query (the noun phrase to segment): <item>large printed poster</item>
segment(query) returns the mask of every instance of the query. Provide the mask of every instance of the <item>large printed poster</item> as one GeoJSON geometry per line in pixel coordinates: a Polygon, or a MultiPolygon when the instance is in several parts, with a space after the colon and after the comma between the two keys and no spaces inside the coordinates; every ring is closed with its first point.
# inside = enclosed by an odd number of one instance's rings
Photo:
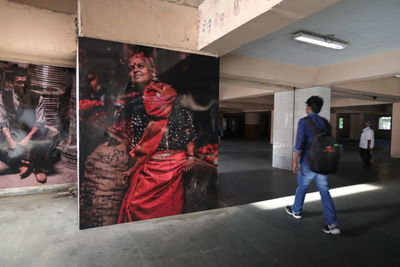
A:
{"type": "Polygon", "coordinates": [[[0,61],[0,189],[5,189],[58,184],[75,184],[76,180],[76,99],[74,83],[74,70],[70,68],[15,62],[0,61]]]}
{"type": "Polygon", "coordinates": [[[81,229],[161,217],[208,209],[217,208],[217,201],[218,121],[218,104],[219,60],[216,58],[157,48],[84,38],[79,38],[79,129],[80,225],[81,229]]]}

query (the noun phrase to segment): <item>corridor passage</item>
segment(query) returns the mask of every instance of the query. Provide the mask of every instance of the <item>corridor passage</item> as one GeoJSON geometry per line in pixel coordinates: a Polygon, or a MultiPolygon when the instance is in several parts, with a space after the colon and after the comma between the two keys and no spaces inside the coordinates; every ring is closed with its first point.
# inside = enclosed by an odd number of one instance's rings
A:
{"type": "Polygon", "coordinates": [[[266,145],[243,142],[239,145],[227,141],[221,148],[220,204],[231,205],[266,199],[272,200],[177,216],[78,231],[78,199],[57,194],[41,194],[16,197],[0,198],[0,266],[8,266],[149,266],[202,266],[336,266],[400,266],[400,222],[400,161],[387,158],[384,151],[381,157],[375,154],[376,158],[374,169],[368,172],[362,170],[357,153],[351,143],[345,146],[347,151],[340,172],[332,177],[331,183],[335,188],[331,190],[342,229],[342,236],[328,236],[321,231],[323,220],[319,194],[307,195],[303,220],[295,220],[287,215],[282,208],[292,202],[295,179],[291,173],[270,168],[270,148],[266,145]]]}
{"type": "MultiPolygon", "coordinates": [[[[247,141],[236,139],[224,139],[221,145],[220,151],[219,174],[219,201],[221,207],[244,204],[286,196],[293,195],[296,188],[296,175],[289,171],[272,168],[272,145],[264,141],[247,141]]],[[[335,188],[352,185],[373,182],[395,180],[400,179],[400,159],[394,159],[390,157],[390,144],[388,140],[379,140],[378,138],[373,152],[374,164],[370,171],[363,169],[361,160],[359,154],[357,141],[340,141],[344,149],[339,169],[336,174],[329,175],[330,188],[335,188]]],[[[313,183],[310,185],[310,192],[317,191],[313,183]]]]}

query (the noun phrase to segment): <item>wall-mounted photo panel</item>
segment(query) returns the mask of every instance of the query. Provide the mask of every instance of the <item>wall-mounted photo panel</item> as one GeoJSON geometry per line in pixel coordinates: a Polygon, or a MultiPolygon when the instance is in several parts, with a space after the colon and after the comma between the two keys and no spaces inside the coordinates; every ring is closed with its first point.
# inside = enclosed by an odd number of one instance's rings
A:
{"type": "Polygon", "coordinates": [[[27,187],[60,184],[64,185],[75,184],[77,179],[76,170],[77,157],[76,140],[76,90],[74,84],[74,69],[52,66],[0,61],[0,189],[22,188],[27,187]]]}
{"type": "Polygon", "coordinates": [[[217,58],[151,47],[105,41],[87,38],[79,38],[79,170],[80,224],[81,229],[162,217],[215,208],[217,204],[218,122],[218,104],[219,62],[217,58]]]}

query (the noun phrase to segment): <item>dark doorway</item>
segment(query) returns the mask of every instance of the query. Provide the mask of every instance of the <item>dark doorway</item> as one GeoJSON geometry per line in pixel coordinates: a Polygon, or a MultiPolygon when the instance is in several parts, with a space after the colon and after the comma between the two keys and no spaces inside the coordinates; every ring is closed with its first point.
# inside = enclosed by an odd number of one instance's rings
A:
{"type": "Polygon", "coordinates": [[[224,114],[223,119],[223,128],[224,138],[235,138],[240,139],[244,138],[244,113],[233,113],[231,114],[224,114]]]}

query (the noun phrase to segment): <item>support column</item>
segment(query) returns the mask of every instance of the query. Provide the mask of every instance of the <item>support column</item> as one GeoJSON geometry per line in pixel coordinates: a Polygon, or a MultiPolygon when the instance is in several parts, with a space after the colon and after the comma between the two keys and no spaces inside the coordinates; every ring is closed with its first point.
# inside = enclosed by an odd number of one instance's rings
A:
{"type": "Polygon", "coordinates": [[[314,95],[318,95],[324,99],[324,104],[320,113],[318,113],[329,121],[330,120],[331,98],[331,89],[327,87],[311,87],[313,88],[300,89],[298,90],[275,93],[274,98],[273,150],[273,155],[272,166],[276,168],[291,170],[293,155],[293,150],[297,129],[299,119],[306,116],[306,105],[305,103],[308,98],[314,95]]]}
{"type": "Polygon", "coordinates": [[[393,103],[392,110],[391,135],[391,157],[396,158],[400,158],[400,102],[396,103],[393,103]]]}
{"type": "Polygon", "coordinates": [[[274,124],[274,110],[271,110],[271,118],[270,125],[271,123],[270,132],[270,144],[273,144],[273,140],[274,124]]]}
{"type": "Polygon", "coordinates": [[[274,103],[273,136],[273,148],[272,167],[282,169],[290,170],[292,165],[292,158],[293,136],[293,125],[294,95],[294,91],[287,91],[285,92],[279,92],[274,94],[274,103]]]}
{"type": "Polygon", "coordinates": [[[332,112],[330,118],[331,130],[331,134],[334,139],[337,139],[337,131],[338,125],[337,114],[335,111],[333,114],[332,112]]]}
{"type": "Polygon", "coordinates": [[[260,118],[261,120],[260,114],[255,112],[248,112],[250,113],[245,113],[245,139],[250,140],[255,140],[259,138],[260,137],[261,125],[260,126],[261,123],[260,118]]]}

